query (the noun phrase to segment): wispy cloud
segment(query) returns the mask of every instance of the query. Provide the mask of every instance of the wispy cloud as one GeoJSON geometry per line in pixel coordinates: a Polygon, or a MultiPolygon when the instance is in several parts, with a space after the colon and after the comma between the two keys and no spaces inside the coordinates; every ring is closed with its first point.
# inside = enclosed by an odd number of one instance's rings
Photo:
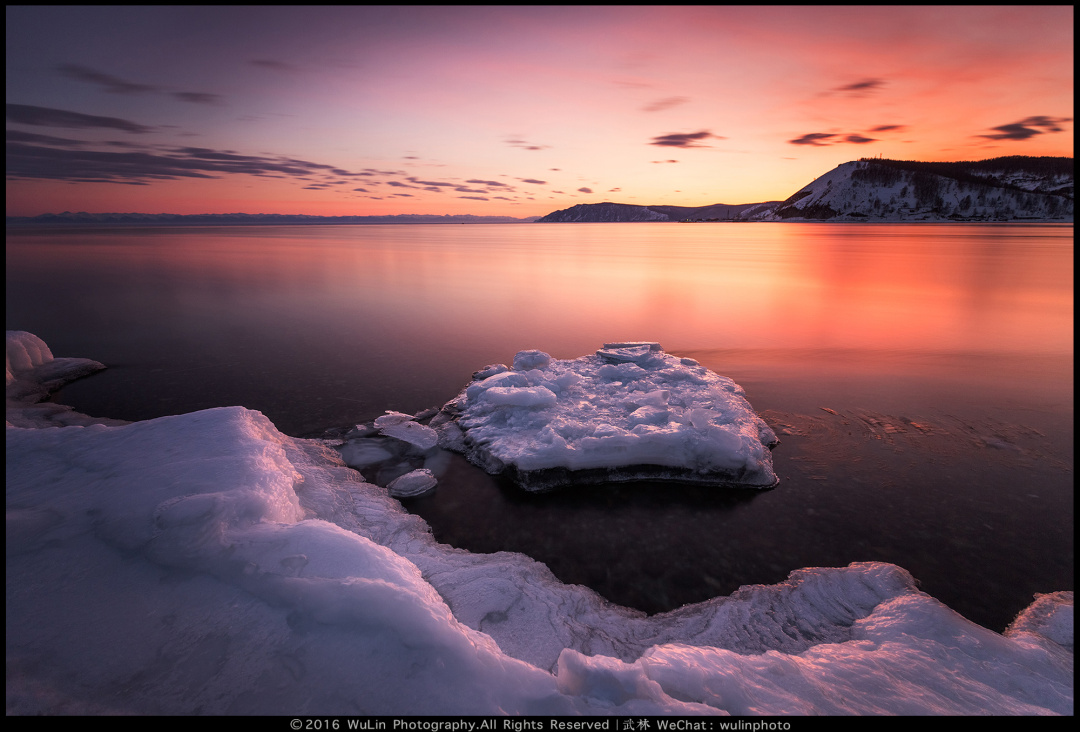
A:
{"type": "Polygon", "coordinates": [[[138,94],[150,92],[160,92],[160,88],[154,86],[130,82],[108,74],[77,64],[62,64],[55,67],[57,71],[67,78],[95,84],[101,87],[107,92],[117,94],[138,94]]]}
{"type": "Polygon", "coordinates": [[[448,182],[432,181],[423,181],[411,176],[407,178],[411,183],[431,187],[453,187],[458,184],[448,182]]]}
{"type": "Polygon", "coordinates": [[[689,102],[689,97],[681,96],[672,96],[657,100],[643,107],[643,111],[650,112],[660,111],[689,102]]]}
{"type": "Polygon", "coordinates": [[[84,114],[65,110],[30,105],[6,104],[6,121],[27,125],[78,129],[93,128],[101,128],[116,129],[131,133],[140,134],[152,132],[155,128],[118,118],[84,114]]]}
{"type": "Polygon", "coordinates": [[[702,140],[711,138],[720,139],[727,139],[713,134],[707,130],[690,133],[675,133],[654,137],[649,144],[659,146],[686,148],[690,148],[711,147],[707,145],[697,144],[702,140]]]}
{"type": "Polygon", "coordinates": [[[868,137],[858,133],[807,133],[796,138],[788,140],[789,144],[821,147],[836,144],[865,144],[877,141],[877,138],[868,137]]]}
{"type": "Polygon", "coordinates": [[[543,145],[532,143],[520,137],[522,136],[510,136],[505,140],[507,144],[517,148],[534,151],[546,149],[550,149],[550,145],[543,145]]]}
{"type": "Polygon", "coordinates": [[[1003,140],[1022,141],[1047,132],[1060,132],[1064,131],[1063,123],[1071,122],[1073,118],[1054,117],[1040,115],[1027,118],[1019,122],[1007,124],[992,128],[993,133],[976,136],[992,140],[1003,140]]]}
{"type": "Polygon", "coordinates": [[[180,101],[201,104],[218,104],[221,100],[220,95],[204,92],[174,91],[170,92],[168,88],[132,82],[120,78],[86,66],[68,63],[59,65],[54,68],[62,75],[71,79],[96,85],[108,93],[130,95],[152,93],[168,94],[180,101]]]}
{"type": "Polygon", "coordinates": [[[838,136],[833,133],[808,133],[796,138],[787,141],[791,144],[798,145],[823,146],[829,144],[829,141],[838,136]]]}
{"type": "Polygon", "coordinates": [[[201,92],[173,92],[171,95],[178,100],[190,103],[203,104],[219,104],[223,98],[217,94],[201,92]]]}
{"type": "Polygon", "coordinates": [[[292,72],[300,69],[290,64],[274,59],[252,59],[249,63],[255,66],[275,71],[292,72]]]}
{"type": "Polygon", "coordinates": [[[6,138],[8,142],[20,142],[53,146],[68,147],[77,147],[87,145],[84,141],[26,132],[15,130],[6,130],[6,138]]]}
{"type": "Polygon", "coordinates": [[[884,87],[886,82],[882,79],[878,78],[867,78],[855,82],[830,89],[826,94],[839,94],[851,97],[863,97],[879,90],[884,87]]]}
{"type": "MultiPolygon", "coordinates": [[[[343,178],[363,175],[325,164],[282,156],[244,155],[235,151],[193,147],[141,146],[126,146],[123,151],[83,149],[93,143],[9,130],[7,136],[7,179],[42,179],[78,182],[103,182],[133,185],[145,185],[153,181],[192,178],[219,178],[229,175],[248,175],[261,177],[293,179],[308,186],[324,187],[345,184],[343,178]]],[[[387,184],[416,188],[392,181],[387,184]]],[[[80,126],[91,126],[80,119],[80,126]]],[[[112,126],[95,123],[93,126],[112,126]]]]}

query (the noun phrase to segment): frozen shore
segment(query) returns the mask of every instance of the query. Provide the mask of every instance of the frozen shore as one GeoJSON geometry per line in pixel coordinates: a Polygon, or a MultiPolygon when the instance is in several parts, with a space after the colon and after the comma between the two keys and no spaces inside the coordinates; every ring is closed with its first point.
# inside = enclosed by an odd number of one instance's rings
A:
{"type": "MultiPolygon", "coordinates": [[[[324,442],[286,437],[260,412],[231,406],[128,424],[85,416],[41,401],[49,389],[102,367],[84,359],[57,359],[35,335],[7,332],[7,708],[9,714],[766,714],[1073,714],[1073,593],[1040,595],[1002,635],[971,623],[919,589],[907,571],[884,562],[801,570],[777,585],[749,585],[732,594],[656,616],[612,605],[587,588],[561,584],[544,565],[517,553],[473,554],[435,542],[425,522],[405,511],[387,488],[367,482],[324,442]]],[[[380,426],[387,430],[410,420],[391,418],[380,426]]]]}

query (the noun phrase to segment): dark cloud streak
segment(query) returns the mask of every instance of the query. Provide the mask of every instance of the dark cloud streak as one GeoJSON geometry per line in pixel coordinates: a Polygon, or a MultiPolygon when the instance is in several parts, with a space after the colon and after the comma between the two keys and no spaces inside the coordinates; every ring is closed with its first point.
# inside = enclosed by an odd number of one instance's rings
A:
{"type": "MultiPolygon", "coordinates": [[[[243,155],[230,151],[219,151],[206,148],[150,148],[121,152],[58,148],[29,143],[36,140],[26,138],[30,133],[9,132],[7,147],[7,179],[42,179],[78,182],[107,182],[121,184],[144,184],[148,181],[190,178],[218,178],[232,174],[295,179],[309,184],[322,186],[340,183],[339,178],[348,172],[332,166],[292,158],[243,155]],[[324,179],[312,181],[311,176],[324,179]]],[[[64,138],[35,141],[55,145],[64,138]]],[[[70,147],[84,145],[76,141],[63,141],[70,147]]]]}
{"type": "Polygon", "coordinates": [[[284,62],[272,59],[252,59],[249,64],[256,66],[277,71],[289,71],[289,72],[297,70],[296,68],[284,62]]]}
{"type": "Polygon", "coordinates": [[[116,129],[135,134],[151,133],[155,128],[117,118],[92,115],[38,106],[13,104],[8,103],[6,107],[7,121],[27,125],[78,129],[93,128],[101,128],[116,129]]]}
{"type": "Polygon", "coordinates": [[[54,68],[67,78],[99,85],[108,93],[121,94],[140,94],[150,92],[161,92],[160,88],[153,86],[129,82],[90,68],[75,64],[62,64],[54,68]]]}
{"type": "Polygon", "coordinates": [[[1042,115],[1025,118],[1019,122],[1007,124],[992,128],[996,133],[979,135],[977,137],[993,140],[1003,140],[1022,141],[1047,132],[1058,132],[1065,131],[1061,124],[1072,121],[1072,118],[1061,118],[1042,115]]]}
{"type": "Polygon", "coordinates": [[[836,137],[836,134],[828,133],[808,133],[797,138],[787,141],[791,144],[798,145],[825,146],[831,139],[836,137]]]}
{"type": "Polygon", "coordinates": [[[120,94],[168,93],[177,100],[190,103],[205,104],[218,104],[221,100],[220,95],[203,92],[170,92],[163,87],[130,82],[92,68],[76,64],[62,64],[55,67],[58,72],[68,78],[83,82],[94,84],[104,89],[107,93],[120,94]]]}
{"type": "Polygon", "coordinates": [[[884,79],[874,78],[870,78],[835,88],[829,91],[853,97],[863,97],[882,88],[885,84],[884,79]]]}
{"type": "Polygon", "coordinates": [[[522,139],[511,137],[506,140],[506,143],[514,147],[527,150],[536,151],[550,148],[550,146],[534,144],[522,139]]]}
{"type": "Polygon", "coordinates": [[[216,94],[200,92],[175,92],[171,95],[178,100],[190,103],[205,104],[217,104],[221,102],[221,96],[216,94]]]}
{"type": "Polygon", "coordinates": [[[6,130],[6,138],[8,142],[18,142],[56,146],[65,147],[80,147],[86,145],[87,143],[77,140],[14,130],[6,130]]]}
{"type": "Polygon", "coordinates": [[[721,139],[727,139],[720,136],[714,135],[707,130],[703,130],[693,133],[676,133],[658,136],[654,138],[649,144],[657,146],[688,148],[710,147],[707,145],[696,144],[701,140],[710,138],[721,139]]]}
{"type": "Polygon", "coordinates": [[[796,138],[788,140],[788,144],[815,146],[820,147],[835,144],[847,143],[854,144],[865,144],[878,141],[877,138],[868,137],[857,133],[849,133],[845,134],[837,133],[808,133],[796,138]]]}

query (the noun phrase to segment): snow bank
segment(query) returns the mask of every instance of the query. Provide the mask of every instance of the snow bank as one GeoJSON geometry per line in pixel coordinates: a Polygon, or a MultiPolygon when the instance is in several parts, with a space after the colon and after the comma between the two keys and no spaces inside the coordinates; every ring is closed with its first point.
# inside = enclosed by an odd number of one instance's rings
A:
{"type": "MultiPolygon", "coordinates": [[[[653,617],[612,605],[585,588],[560,584],[543,565],[519,554],[476,555],[435,543],[424,521],[404,511],[386,489],[366,482],[324,443],[283,436],[261,413],[233,406],[114,427],[7,428],[7,710],[9,714],[635,714],[776,714],[785,713],[1072,714],[1072,592],[1040,596],[1003,636],[972,624],[918,589],[903,568],[877,563],[799,570],[777,586],[745,586],[734,594],[653,617]]],[[[22,408],[8,406],[9,421],[22,408]]]]}
{"type": "Polygon", "coordinates": [[[105,368],[102,363],[84,358],[55,358],[46,343],[35,335],[24,331],[6,331],[6,390],[7,424],[28,427],[97,423],[120,424],[120,420],[98,419],[76,413],[70,407],[54,404],[38,404],[52,392],[71,381],[105,368]]]}
{"type": "Polygon", "coordinates": [[[560,485],[647,478],[764,488],[776,485],[770,450],[778,441],[771,429],[756,415],[737,383],[703,368],[695,360],[667,355],[657,343],[609,343],[592,355],[570,360],[555,360],[542,351],[522,351],[515,356],[512,370],[498,363],[474,374],[474,380],[430,423],[440,434],[440,446],[463,452],[470,460],[492,473],[508,470],[527,490],[543,490],[560,485]]]}

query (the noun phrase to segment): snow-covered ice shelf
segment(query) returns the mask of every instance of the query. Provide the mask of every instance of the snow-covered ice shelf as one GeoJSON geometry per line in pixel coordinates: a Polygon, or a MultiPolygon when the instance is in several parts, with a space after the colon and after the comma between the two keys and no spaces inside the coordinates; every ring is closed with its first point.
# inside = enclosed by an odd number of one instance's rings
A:
{"type": "MultiPolygon", "coordinates": [[[[874,562],[798,570],[779,585],[746,585],[733,594],[653,616],[610,604],[586,588],[561,584],[544,565],[517,553],[474,554],[436,543],[423,520],[406,512],[385,488],[366,482],[323,441],[289,438],[257,411],[227,407],[121,425],[46,426],[33,398],[8,392],[6,443],[6,700],[9,714],[257,714],[261,715],[576,714],[1073,714],[1073,593],[1040,595],[1002,635],[973,624],[917,588],[911,575],[895,565],[874,562]]],[[[427,445],[431,435],[415,428],[389,429],[412,420],[388,415],[380,427],[427,445]]],[[[34,367],[14,369],[21,378],[54,360],[43,352],[34,367]]]]}
{"type": "Polygon", "coordinates": [[[778,442],[776,436],[745,399],[744,391],[732,380],[709,371],[693,360],[666,354],[657,342],[608,343],[594,354],[570,360],[556,360],[540,350],[520,351],[510,367],[496,363],[476,373],[472,382],[430,422],[439,433],[439,446],[464,453],[470,460],[491,473],[508,472],[526,490],[543,490],[570,484],[649,479],[767,488],[777,484],[770,451],[778,442]]]}

